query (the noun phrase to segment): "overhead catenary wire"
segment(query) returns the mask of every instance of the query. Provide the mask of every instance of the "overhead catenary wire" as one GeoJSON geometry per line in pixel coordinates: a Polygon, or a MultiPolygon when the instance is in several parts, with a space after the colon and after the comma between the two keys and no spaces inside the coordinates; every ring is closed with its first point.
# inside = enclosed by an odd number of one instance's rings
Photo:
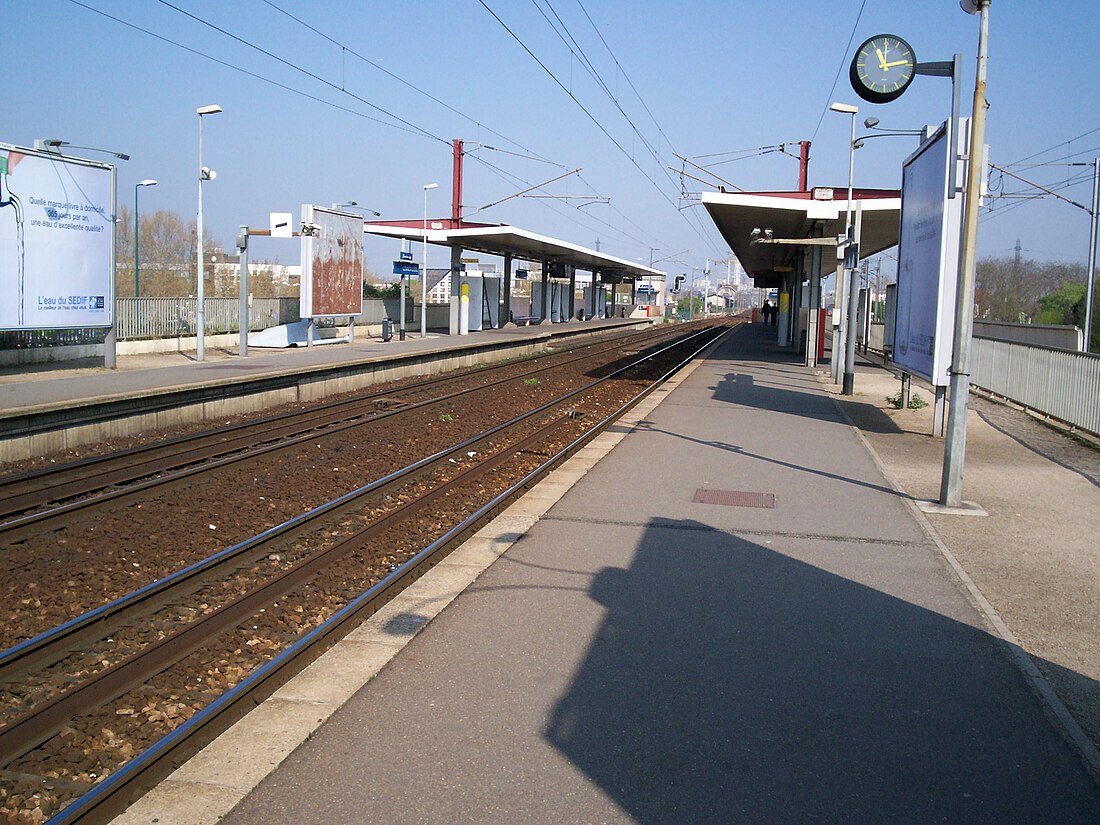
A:
{"type": "MultiPolygon", "coordinates": [[[[549,0],[542,0],[553,15],[564,34],[558,31],[558,26],[546,16],[536,0],[531,0],[536,8],[566,46],[572,54],[577,53],[585,69],[631,127],[634,134],[640,141],[657,165],[663,172],[663,162],[656,149],[644,135],[624,109],[618,99],[589,58],[584,49],[570,31],[549,0]]],[[[707,227],[700,221],[697,232],[701,229],[700,237],[706,242],[707,227]]],[[[675,186],[675,181],[665,172],[666,178],[675,186]]],[[[650,181],[656,187],[656,181],[649,177],[650,181]]],[[[687,216],[689,223],[695,216],[687,216]]]]}
{"type": "MultiPolygon", "coordinates": [[[[633,157],[622,145],[592,113],[516,33],[484,0],[478,0],[481,5],[554,82],[562,91],[566,93],[597,128],[620,152],[654,187],[665,201],[671,206],[676,207],[672,200],[657,184],[653,177],[646,173],[633,157]]],[[[710,242],[697,225],[688,220],[688,224],[699,234],[701,240],[709,246],[710,242]]]]}
{"type": "Polygon", "coordinates": [[[413,135],[435,139],[436,136],[425,133],[420,129],[407,128],[355,110],[248,70],[213,56],[200,50],[169,38],[77,0],[69,0],[71,3],[119,24],[227,68],[273,86],[352,115],[413,135]]]}
{"type": "MultiPolygon", "coordinates": [[[[300,17],[283,8],[271,0],[261,0],[267,5],[311,31],[328,42],[351,54],[365,64],[413,90],[448,110],[492,134],[525,151],[533,159],[567,168],[564,164],[557,164],[539,155],[521,143],[484,124],[476,118],[456,108],[436,96],[376,63],[349,46],[325,33],[300,17]]],[[[506,151],[495,147],[486,146],[495,151],[506,151]]]]}
{"type": "Polygon", "coordinates": [[[815,141],[825,116],[829,109],[837,83],[845,67],[848,63],[848,56],[865,7],[867,0],[862,0],[846,46],[842,54],[840,64],[831,86],[817,124],[810,138],[811,142],[815,141]]]}
{"type": "MultiPolygon", "coordinates": [[[[441,142],[449,147],[451,142],[418,127],[408,128],[356,110],[249,70],[177,41],[77,0],[69,0],[75,5],[152,38],[176,47],[191,54],[259,81],[342,112],[409,134],[441,142]]],[[[385,110],[322,79],[329,86],[340,93],[348,95],[381,111],[385,110]]],[[[553,210],[563,218],[591,232],[593,228],[559,210],[553,210]]],[[[557,166],[562,165],[540,157],[533,158],[557,166]]],[[[579,214],[591,217],[588,213],[580,211],[580,207],[570,204],[579,214]]],[[[644,246],[644,240],[629,238],[644,246]]],[[[478,124],[488,131],[493,131],[482,124],[478,124]]],[[[510,144],[515,142],[502,135],[510,144]]],[[[499,151],[504,151],[493,147],[487,147],[499,151]]],[[[281,62],[287,61],[275,56],[281,62]]]]}
{"type": "MultiPolygon", "coordinates": [[[[578,5],[593,30],[615,64],[617,71],[621,73],[642,106],[653,122],[659,135],[672,153],[672,145],[649,106],[648,106],[630,77],[593,20],[581,0],[577,0],[578,5]]],[[[600,83],[619,109],[631,124],[637,134],[641,137],[640,131],[635,124],[622,109],[616,96],[607,89],[606,83],[600,83]]],[[[659,151],[651,146],[648,142],[644,142],[659,167],[664,163],[659,155],[659,151]]],[[[548,7],[550,0],[546,0],[548,7]]],[[[706,234],[706,227],[703,232],[706,234]]],[[[570,37],[576,42],[575,38],[570,37]]],[[[586,54],[585,59],[588,59],[586,54]]]]}
{"type": "Polygon", "coordinates": [[[1012,167],[1029,160],[1056,150],[1064,146],[1067,146],[1077,140],[1100,131],[1100,127],[1096,127],[1074,137],[1037,152],[1011,163],[1005,164],[1008,167],[1012,167]]]}
{"type": "MultiPolygon", "coordinates": [[[[358,52],[319,30],[314,26],[282,8],[271,0],[263,0],[267,5],[285,15],[329,42],[352,54],[359,59],[433,101],[495,135],[524,150],[529,155],[522,155],[485,144],[478,144],[488,149],[506,154],[513,154],[564,168],[569,168],[564,165],[548,159],[519,142],[487,126],[472,116],[462,112],[433,95],[369,60],[358,52]]],[[[578,225],[583,224],[558,211],[554,210],[578,225]]],[[[582,207],[570,204],[575,209],[579,211],[582,207]]]]}
{"type": "Polygon", "coordinates": [[[250,41],[214,24],[207,20],[181,8],[166,0],[157,0],[160,4],[200,24],[216,31],[227,37],[335,90],[347,95],[384,114],[427,137],[431,137],[445,144],[450,144],[447,140],[424,129],[372,102],[310,71],[255,44],[250,41]]]}
{"type": "MultiPolygon", "coordinates": [[[[397,123],[381,119],[270,78],[219,58],[77,0],[69,0],[76,5],[121,25],[236,72],[329,107],[375,123],[435,141],[450,147],[452,141],[399,117],[397,123]]],[[[293,62],[221,28],[168,2],[161,0],[163,5],[200,23],[298,72],[387,116],[395,117],[393,113],[321,76],[302,68],[293,62]]],[[[491,129],[468,115],[462,115],[478,125],[529,152],[531,159],[562,166],[539,155],[521,144],[491,129]]],[[[597,218],[598,221],[630,241],[646,246],[651,241],[636,238],[597,218]]],[[[556,214],[577,225],[592,231],[592,227],[559,209],[552,209],[556,214]]],[[[573,214],[593,218],[591,214],[574,204],[568,204],[573,214]]],[[[498,152],[502,150],[496,147],[486,147],[498,152]]],[[[523,180],[508,173],[514,180],[523,180]]],[[[649,231],[639,228],[645,236],[649,231]]]]}

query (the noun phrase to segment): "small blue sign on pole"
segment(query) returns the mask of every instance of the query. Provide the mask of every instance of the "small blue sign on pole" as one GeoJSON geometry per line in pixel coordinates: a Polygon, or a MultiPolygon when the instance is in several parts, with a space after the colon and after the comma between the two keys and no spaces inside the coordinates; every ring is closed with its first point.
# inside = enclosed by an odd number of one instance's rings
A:
{"type": "Polygon", "coordinates": [[[411,263],[400,261],[395,261],[393,264],[393,275],[401,275],[409,277],[417,276],[419,273],[419,265],[415,263],[411,263]]]}
{"type": "Polygon", "coordinates": [[[400,261],[413,261],[413,253],[410,251],[400,251],[400,261]]]}

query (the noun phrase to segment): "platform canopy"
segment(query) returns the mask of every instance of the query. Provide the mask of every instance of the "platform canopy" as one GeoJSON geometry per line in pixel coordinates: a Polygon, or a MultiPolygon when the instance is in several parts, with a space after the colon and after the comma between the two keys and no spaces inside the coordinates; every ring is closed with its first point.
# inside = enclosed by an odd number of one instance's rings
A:
{"type": "MultiPolygon", "coordinates": [[[[844,232],[848,188],[816,188],[808,191],[719,193],[703,192],[702,201],[719,231],[757,287],[771,288],[777,286],[783,272],[796,265],[798,253],[808,247],[796,244],[754,242],[754,230],[760,230],[756,237],[766,239],[769,230],[773,239],[835,238],[844,232]]],[[[898,190],[853,189],[853,201],[862,204],[862,222],[860,258],[866,257],[896,245],[899,237],[901,198],[898,190]]],[[[834,248],[830,245],[828,255],[835,258],[834,248]]]]}
{"type": "MultiPolygon", "coordinates": [[[[534,233],[511,225],[481,224],[464,221],[459,223],[449,220],[428,220],[427,239],[429,243],[500,256],[510,255],[515,258],[528,261],[546,261],[573,266],[585,271],[616,273],[628,280],[644,278],[664,278],[666,272],[567,242],[534,233]]],[[[375,236],[398,238],[418,242],[424,239],[423,223],[415,221],[369,221],[364,223],[364,231],[375,236]]]]}

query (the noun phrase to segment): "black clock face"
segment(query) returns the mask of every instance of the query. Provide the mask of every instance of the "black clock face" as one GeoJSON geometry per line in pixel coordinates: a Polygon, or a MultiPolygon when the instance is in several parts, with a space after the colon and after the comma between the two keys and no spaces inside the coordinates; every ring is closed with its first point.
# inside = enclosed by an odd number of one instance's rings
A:
{"type": "Polygon", "coordinates": [[[904,92],[913,78],[916,65],[915,53],[906,41],[894,35],[884,34],[873,37],[864,42],[857,50],[850,69],[850,78],[853,89],[863,99],[873,103],[884,103],[894,100],[904,92]]]}

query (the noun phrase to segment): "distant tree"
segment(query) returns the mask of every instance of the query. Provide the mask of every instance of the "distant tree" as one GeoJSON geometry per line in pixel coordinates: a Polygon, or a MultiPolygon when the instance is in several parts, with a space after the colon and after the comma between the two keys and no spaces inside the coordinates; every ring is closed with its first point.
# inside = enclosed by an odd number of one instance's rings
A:
{"type": "Polygon", "coordinates": [[[1084,327],[1085,312],[1086,284],[1074,282],[1065,284],[1059,289],[1038,299],[1039,310],[1035,318],[1035,323],[1048,324],[1070,325],[1084,327]]]}
{"type": "MultiPolygon", "coordinates": [[[[139,285],[141,295],[147,297],[174,297],[194,295],[196,287],[196,230],[194,221],[185,221],[175,212],[168,210],[158,210],[151,214],[142,213],[139,217],[139,285]]],[[[119,209],[116,237],[116,294],[123,297],[135,295],[134,250],[134,230],[133,213],[124,205],[119,209]]],[[[204,248],[208,256],[221,246],[220,241],[204,232],[204,248]]],[[[206,294],[213,294],[213,267],[205,267],[206,294]]]]}
{"type": "Polygon", "coordinates": [[[1042,263],[1028,259],[1017,261],[1013,258],[991,258],[979,261],[977,265],[977,281],[975,293],[975,310],[978,318],[1010,322],[1027,322],[1033,320],[1039,310],[1039,298],[1057,292],[1066,284],[1085,281],[1083,266],[1060,263],[1042,263]]]}
{"type": "MultiPolygon", "coordinates": [[[[285,283],[275,275],[280,264],[265,260],[255,264],[250,263],[248,277],[249,292],[256,298],[298,297],[300,290],[298,283],[285,283]]],[[[236,284],[234,290],[240,287],[236,284]]]]}
{"type": "Polygon", "coordinates": [[[387,284],[383,283],[365,281],[363,288],[363,298],[400,298],[400,283],[396,282],[387,284]]]}

